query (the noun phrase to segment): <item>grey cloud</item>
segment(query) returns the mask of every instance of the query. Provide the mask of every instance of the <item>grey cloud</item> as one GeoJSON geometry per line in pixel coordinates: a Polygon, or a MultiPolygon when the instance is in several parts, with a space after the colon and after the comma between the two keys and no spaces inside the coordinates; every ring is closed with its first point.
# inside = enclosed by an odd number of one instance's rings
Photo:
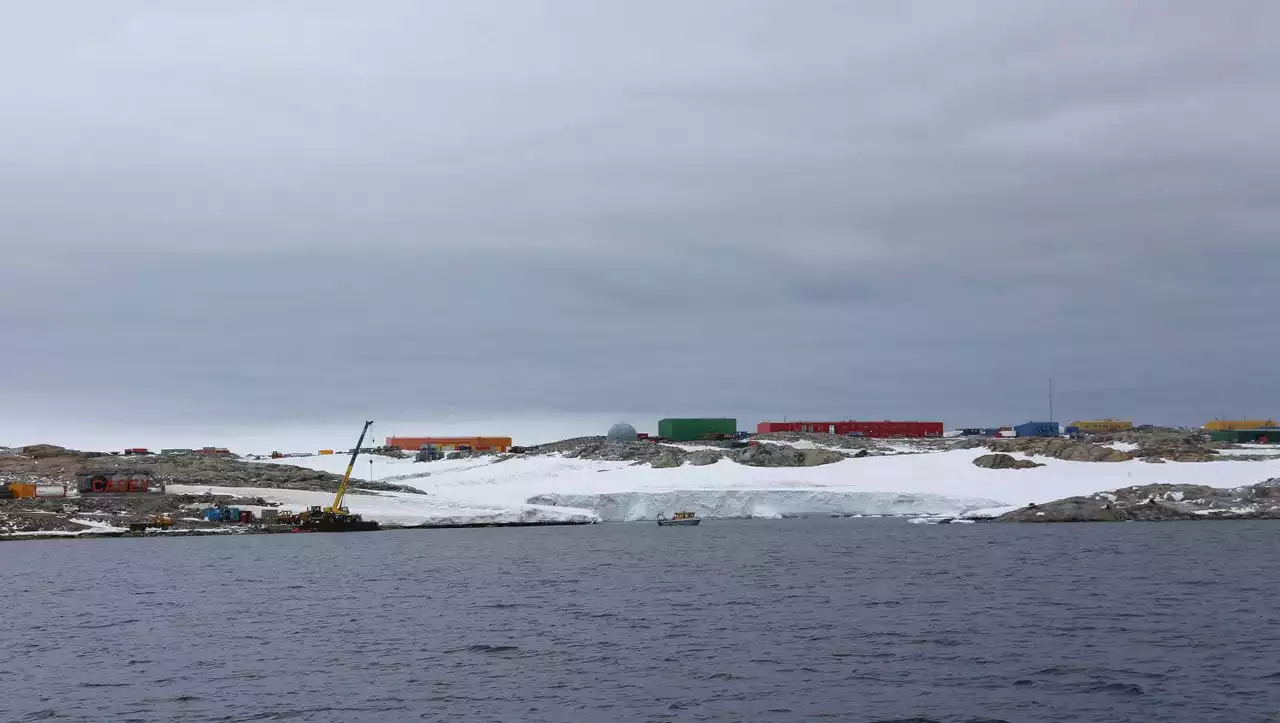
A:
{"type": "Polygon", "coordinates": [[[724,2],[678,3],[380,3],[375,10],[337,2],[270,2],[237,9],[220,4],[84,4],[84,13],[0,10],[0,93],[22,101],[0,106],[0,248],[5,258],[0,403],[13,410],[73,410],[85,400],[123,401],[160,419],[306,421],[374,410],[381,414],[560,412],[731,413],[747,419],[780,416],[938,417],[960,425],[1043,416],[1045,378],[1059,378],[1062,416],[1114,415],[1187,424],[1221,413],[1273,414],[1280,385],[1269,372],[1277,347],[1264,311],[1280,269],[1276,127],[1280,10],[1259,2],[990,2],[967,3],[724,2]]]}

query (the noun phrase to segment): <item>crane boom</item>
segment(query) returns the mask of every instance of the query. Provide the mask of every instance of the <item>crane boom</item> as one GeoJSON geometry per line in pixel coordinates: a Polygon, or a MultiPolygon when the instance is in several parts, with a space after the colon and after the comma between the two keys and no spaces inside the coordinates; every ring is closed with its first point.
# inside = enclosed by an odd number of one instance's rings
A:
{"type": "Polygon", "coordinates": [[[363,428],[356,446],[352,453],[350,461],[339,487],[332,506],[327,509],[326,512],[338,513],[343,511],[342,502],[344,496],[358,456],[361,450],[364,439],[373,421],[366,421],[363,428]]]}

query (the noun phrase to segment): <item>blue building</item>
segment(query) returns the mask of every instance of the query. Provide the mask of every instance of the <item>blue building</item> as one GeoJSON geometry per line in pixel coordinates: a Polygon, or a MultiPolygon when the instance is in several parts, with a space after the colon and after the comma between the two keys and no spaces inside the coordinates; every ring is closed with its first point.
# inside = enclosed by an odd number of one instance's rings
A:
{"type": "Polygon", "coordinates": [[[1055,437],[1060,436],[1060,428],[1058,422],[1028,422],[1014,427],[1015,433],[1017,437],[1055,437]]]}

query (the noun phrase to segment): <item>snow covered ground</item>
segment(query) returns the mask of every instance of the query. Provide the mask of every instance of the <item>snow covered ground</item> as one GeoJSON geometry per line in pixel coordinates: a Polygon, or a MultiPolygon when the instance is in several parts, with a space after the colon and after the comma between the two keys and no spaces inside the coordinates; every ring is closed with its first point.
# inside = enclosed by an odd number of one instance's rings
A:
{"type": "MultiPolygon", "coordinates": [[[[427,491],[429,496],[403,495],[356,496],[349,498],[350,508],[386,522],[415,519],[460,519],[470,515],[588,515],[592,511],[606,521],[652,519],[657,513],[688,509],[706,517],[763,517],[817,515],[955,516],[1005,509],[1135,485],[1179,483],[1234,487],[1280,476],[1280,460],[1150,464],[1144,462],[1094,463],[1035,458],[1047,466],[1025,470],[993,470],[975,467],[971,461],[988,450],[974,449],[861,458],[810,468],[749,467],[726,460],[708,466],[659,469],[629,463],[572,459],[557,456],[489,457],[420,463],[375,456],[372,475],[427,491]]],[[[345,470],[347,459],[335,455],[272,461],[339,473],[345,470]]],[[[328,504],[319,494],[257,489],[262,496],[318,495],[311,504],[328,504]]],[[[369,477],[368,459],[358,461],[355,476],[369,477]]]]}
{"type": "Polygon", "coordinates": [[[1219,454],[1225,456],[1255,456],[1280,457],[1280,446],[1271,445],[1245,444],[1236,449],[1231,449],[1219,450],[1219,454]]]}

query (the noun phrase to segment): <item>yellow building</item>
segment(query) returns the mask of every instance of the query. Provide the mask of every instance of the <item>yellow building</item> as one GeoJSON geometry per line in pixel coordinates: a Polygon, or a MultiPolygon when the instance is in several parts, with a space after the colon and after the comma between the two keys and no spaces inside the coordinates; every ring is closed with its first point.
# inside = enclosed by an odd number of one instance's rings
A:
{"type": "Polygon", "coordinates": [[[1205,424],[1204,429],[1212,431],[1243,430],[1250,430],[1264,428],[1271,428],[1277,426],[1276,420],[1255,420],[1213,420],[1205,424]]]}
{"type": "Polygon", "coordinates": [[[1077,427],[1082,433],[1099,434],[1113,433],[1131,429],[1133,428],[1133,422],[1125,420],[1114,420],[1109,418],[1101,420],[1089,420],[1072,422],[1070,426],[1077,427]]]}

